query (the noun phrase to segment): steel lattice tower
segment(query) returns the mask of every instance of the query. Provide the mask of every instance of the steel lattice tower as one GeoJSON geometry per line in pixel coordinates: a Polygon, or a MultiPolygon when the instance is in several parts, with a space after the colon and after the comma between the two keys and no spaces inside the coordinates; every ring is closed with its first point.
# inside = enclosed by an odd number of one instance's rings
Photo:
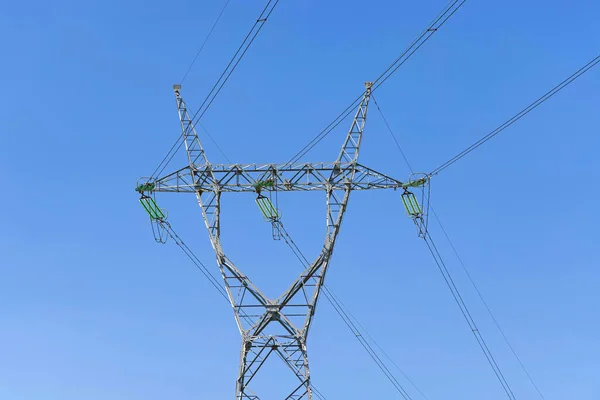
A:
{"type": "Polygon", "coordinates": [[[196,195],[216,258],[242,339],[239,370],[236,386],[236,400],[257,400],[261,398],[250,389],[252,381],[266,360],[274,354],[285,362],[298,379],[298,386],[290,388],[288,400],[313,399],[307,349],[307,338],[342,221],[352,191],[358,190],[406,188],[406,184],[359,164],[358,159],[366,119],[372,83],[365,83],[366,88],[340,152],[336,160],[330,163],[258,164],[242,165],[238,164],[218,165],[209,163],[196,131],[193,120],[180,93],[180,85],[173,86],[188,160],[188,166],[150,182],[151,192],[192,192],[196,195]],[[323,247],[319,255],[297,278],[278,299],[267,298],[237,266],[226,256],[221,243],[220,230],[221,194],[226,193],[257,192],[257,185],[263,182],[270,182],[267,190],[290,191],[325,191],[327,207],[327,229],[323,247]],[[301,324],[292,322],[300,320],[301,324]]]}

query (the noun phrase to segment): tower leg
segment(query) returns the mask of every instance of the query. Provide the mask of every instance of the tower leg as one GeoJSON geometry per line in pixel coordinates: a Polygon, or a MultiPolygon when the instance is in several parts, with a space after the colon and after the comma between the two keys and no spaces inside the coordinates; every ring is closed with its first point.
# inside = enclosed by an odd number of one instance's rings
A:
{"type": "Polygon", "coordinates": [[[253,379],[259,370],[269,357],[276,356],[285,362],[298,379],[298,385],[292,388],[290,393],[283,399],[288,400],[312,400],[312,390],[310,386],[310,375],[305,342],[305,338],[301,337],[297,338],[291,338],[287,336],[265,336],[252,339],[243,339],[240,360],[240,365],[236,387],[236,400],[261,400],[249,387],[253,379]]]}

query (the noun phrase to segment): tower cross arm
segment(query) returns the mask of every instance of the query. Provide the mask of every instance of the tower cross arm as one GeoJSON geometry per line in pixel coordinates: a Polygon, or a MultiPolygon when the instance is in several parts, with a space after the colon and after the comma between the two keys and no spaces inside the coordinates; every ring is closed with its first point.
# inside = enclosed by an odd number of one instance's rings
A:
{"type": "Polygon", "coordinates": [[[294,191],[309,191],[344,190],[348,188],[352,190],[393,189],[402,187],[403,183],[398,180],[357,163],[334,162],[330,163],[272,164],[211,164],[186,167],[160,178],[155,181],[153,190],[157,192],[188,192],[193,193],[218,190],[220,192],[256,192],[261,190],[294,191]]]}

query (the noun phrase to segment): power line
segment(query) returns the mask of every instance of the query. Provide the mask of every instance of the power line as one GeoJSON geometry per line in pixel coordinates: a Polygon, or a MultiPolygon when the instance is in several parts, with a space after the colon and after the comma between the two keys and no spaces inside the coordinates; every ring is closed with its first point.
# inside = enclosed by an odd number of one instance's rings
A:
{"type": "Polygon", "coordinates": [[[470,282],[498,330],[518,362],[520,366],[539,395],[544,400],[545,398],[522,361],[498,322],[474,281],[471,275],[444,227],[441,222],[437,214],[431,206],[432,212],[452,249],[462,267],[470,282]]]}
{"type": "MultiPolygon", "coordinates": [[[[406,400],[411,400],[412,398],[397,379],[361,332],[357,325],[362,326],[358,320],[350,314],[347,308],[331,290],[323,283],[323,294],[346,325],[378,367],[402,397],[406,400]]],[[[280,221],[279,220],[278,225],[285,242],[290,248],[302,265],[309,266],[310,262],[298,247],[280,221]]],[[[416,390],[423,394],[421,390],[412,382],[400,368],[396,365],[398,369],[407,379],[416,390]]],[[[368,335],[373,343],[379,348],[382,349],[372,337],[368,335]]]]}
{"type": "Polygon", "coordinates": [[[352,111],[358,104],[358,103],[363,97],[364,92],[351,103],[347,106],[345,110],[341,113],[325,128],[316,136],[304,147],[289,160],[284,166],[292,164],[296,162],[305,155],[313,148],[334,129],[346,118],[350,115],[352,111]]]}
{"type": "MultiPolygon", "coordinates": [[[[187,245],[174,230],[168,221],[161,221],[160,224],[165,229],[167,233],[183,251],[184,253],[209,281],[211,284],[229,304],[229,298],[225,289],[220,284],[218,279],[214,275],[187,245]]],[[[325,396],[315,387],[311,384],[311,388],[316,396],[319,400],[326,400],[325,396]]],[[[241,316],[248,322],[252,322],[244,310],[240,310],[241,316]]],[[[278,352],[275,353],[285,361],[282,354],[278,352]]]]}
{"type": "MultiPolygon", "coordinates": [[[[463,6],[466,0],[451,0],[420,35],[383,71],[373,83],[371,91],[372,93],[384,83],[418,50],[463,6]]],[[[347,107],[325,128],[287,162],[286,165],[295,163],[305,155],[336,128],[352,111],[364,95],[364,91],[347,107]]]]}
{"type": "MultiPolygon", "coordinates": [[[[269,0],[267,4],[263,9],[250,30],[242,42],[217,81],[213,86],[206,97],[192,117],[190,126],[195,126],[199,121],[215,99],[248,50],[269,17],[279,2],[279,0],[269,0]]],[[[160,169],[159,175],[163,171],[168,164],[183,145],[183,141],[179,142],[179,136],[177,140],[151,176],[152,179],[160,169]],[[162,165],[167,160],[165,166],[162,165]]],[[[184,137],[183,133],[180,137],[184,137]]],[[[193,129],[188,127],[187,129],[193,129]]]]}
{"type": "Polygon", "coordinates": [[[468,0],[451,0],[447,6],[438,14],[431,23],[413,43],[374,81],[372,91],[374,91],[389,79],[398,69],[401,66],[445,24],[466,2],[468,0]]]}
{"type": "Polygon", "coordinates": [[[323,293],[338,314],[360,343],[382,372],[392,384],[401,396],[406,400],[411,400],[412,398],[406,391],[376,352],[364,337],[360,331],[344,310],[338,301],[331,294],[330,290],[324,284],[323,289],[323,293]]]}
{"type": "Polygon", "coordinates": [[[385,117],[382,110],[381,109],[374,96],[372,96],[372,98],[376,107],[380,114],[387,128],[387,129],[396,145],[411,173],[414,173],[414,171],[399,143],[399,142],[394,134],[388,121],[385,117]]]}
{"type": "Polygon", "coordinates": [[[219,281],[207,267],[200,260],[187,245],[177,234],[169,223],[163,220],[160,224],[163,226],[168,234],[181,249],[192,262],[202,273],[208,280],[215,289],[229,302],[229,299],[225,290],[221,285],[219,281]]]}
{"type": "MultiPolygon", "coordinates": [[[[429,206],[436,220],[452,249],[468,278],[483,304],[495,325],[526,375],[533,386],[543,400],[546,400],[542,393],[518,355],[488,305],[466,266],[437,214],[432,206],[429,206]]],[[[406,164],[411,172],[414,173],[414,171],[399,143],[395,135],[376,100],[373,98],[378,110],[388,129],[398,149],[402,155],[406,164]]]]}
{"type": "Polygon", "coordinates": [[[453,279],[429,233],[427,231],[423,238],[426,243],[429,250],[433,257],[435,262],[447,285],[464,318],[472,332],[494,373],[507,395],[509,399],[514,400],[516,399],[509,384],[503,374],[501,370],[489,348],[476,324],[453,279]]]}
{"type": "Polygon", "coordinates": [[[189,66],[183,77],[180,82],[180,85],[182,85],[191,70],[198,58],[200,54],[203,50],[206,44],[220,20],[225,10],[229,4],[231,0],[226,0],[226,1],[207,35],[202,43],[193,60],[189,66]]]}
{"type": "Polygon", "coordinates": [[[328,290],[330,295],[340,303],[341,307],[345,309],[346,313],[354,320],[356,324],[379,350],[396,368],[411,385],[417,391],[418,391],[425,400],[428,400],[428,398],[416,385],[411,379],[398,365],[388,354],[377,342],[360,322],[348,309],[341,301],[329,288],[328,290]]]}
{"type": "Polygon", "coordinates": [[[160,175],[173,158],[174,156],[181,147],[183,143],[183,133],[181,133],[173,145],[151,175],[147,180],[151,182],[154,177],[160,175]],[[180,143],[180,138],[182,140],[180,143]]]}
{"type": "Polygon", "coordinates": [[[204,125],[200,123],[201,124],[199,124],[202,129],[207,135],[219,151],[227,161],[227,162],[231,164],[232,163],[225,153],[218,144],[214,138],[209,132],[204,125]]]}
{"type": "MultiPolygon", "coordinates": [[[[182,139],[181,143],[179,138],[178,138],[165,157],[161,163],[156,169],[148,180],[151,181],[156,175],[156,177],[160,176],[172,160],[183,145],[184,141],[182,139]],[[176,146],[178,148],[173,151],[176,146]],[[176,145],[179,144],[179,146],[176,145]]],[[[203,124],[199,123],[198,124],[207,135],[212,142],[219,151],[227,161],[231,164],[231,161],[216,141],[203,124]]],[[[180,137],[183,137],[183,133],[182,135],[180,137]]]]}
{"type": "MultiPolygon", "coordinates": [[[[178,138],[165,157],[153,173],[149,179],[150,182],[155,176],[157,177],[163,173],[166,168],[173,159],[179,150],[183,145],[184,142],[178,138]],[[173,151],[176,146],[178,148],[173,151]],[[176,145],[179,144],[179,146],[176,145]]],[[[231,161],[219,145],[215,139],[206,128],[203,124],[199,123],[198,124],[207,135],[212,142],[219,151],[227,161],[231,164],[231,161]]],[[[179,137],[183,137],[183,133],[182,135],[179,137]]]]}
{"type": "Polygon", "coordinates": [[[437,174],[462,158],[488,141],[532,111],[592,68],[600,62],[600,54],[574,73],[540,97],[528,106],[523,109],[516,114],[501,125],[450,159],[433,170],[429,175],[432,176],[437,174]]]}
{"type": "Polygon", "coordinates": [[[240,62],[262,29],[265,23],[278,4],[280,0],[269,0],[252,27],[240,45],[221,75],[208,94],[192,118],[192,121],[199,121],[213,102],[240,62]]]}

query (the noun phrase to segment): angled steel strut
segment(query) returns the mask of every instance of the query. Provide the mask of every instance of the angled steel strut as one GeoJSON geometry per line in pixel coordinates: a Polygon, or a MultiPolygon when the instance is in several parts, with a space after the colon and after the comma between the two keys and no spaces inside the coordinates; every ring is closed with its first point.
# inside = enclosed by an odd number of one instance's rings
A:
{"type": "Polygon", "coordinates": [[[261,398],[250,389],[253,380],[266,360],[275,352],[285,362],[298,379],[297,386],[291,387],[287,400],[312,399],[312,392],[306,342],[334,247],[352,190],[389,189],[404,188],[401,182],[357,163],[366,119],[372,84],[367,81],[365,91],[341,150],[336,160],[331,163],[265,164],[248,164],[212,165],[208,160],[180,92],[181,87],[175,84],[174,89],[189,165],[146,184],[154,192],[192,192],[196,195],[217,261],[242,339],[239,371],[236,386],[236,400],[257,400],[261,398]],[[327,229],[324,245],[319,255],[276,300],[267,298],[237,266],[225,256],[220,239],[220,201],[222,193],[235,192],[255,192],[267,183],[263,190],[294,191],[325,191],[327,204],[327,229]]]}

